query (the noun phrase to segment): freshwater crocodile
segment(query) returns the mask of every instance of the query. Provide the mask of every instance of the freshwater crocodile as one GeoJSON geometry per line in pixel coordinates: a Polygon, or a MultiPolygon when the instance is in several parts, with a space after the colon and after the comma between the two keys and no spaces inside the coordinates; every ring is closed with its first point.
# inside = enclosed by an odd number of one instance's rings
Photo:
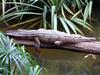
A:
{"type": "Polygon", "coordinates": [[[32,30],[26,30],[21,29],[17,30],[10,30],[6,32],[6,36],[7,35],[15,39],[19,40],[23,41],[21,40],[27,40],[25,41],[31,40],[29,41],[34,41],[35,45],[35,48],[40,48],[40,44],[43,43],[45,43],[50,44],[48,43],[53,44],[59,46],[60,45],[68,43],[69,45],[69,43],[72,44],[82,42],[84,42],[96,40],[95,38],[86,37],[78,34],[77,35],[75,34],[68,34],[64,32],[53,30],[51,30],[47,29],[49,30],[44,29],[32,30]]]}

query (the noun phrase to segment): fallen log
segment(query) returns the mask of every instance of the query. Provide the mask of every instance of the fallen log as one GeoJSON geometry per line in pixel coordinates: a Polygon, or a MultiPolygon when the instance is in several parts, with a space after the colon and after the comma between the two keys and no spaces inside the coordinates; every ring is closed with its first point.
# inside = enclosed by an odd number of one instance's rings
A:
{"type": "Polygon", "coordinates": [[[6,36],[7,35],[13,38],[14,38],[15,42],[19,43],[20,44],[31,46],[35,47],[36,48],[42,47],[49,48],[57,48],[70,49],[76,51],[80,51],[94,53],[100,53],[100,42],[97,42],[95,38],[89,37],[85,37],[80,35],[70,34],[70,35],[63,32],[51,30],[40,29],[38,30],[11,30],[6,32],[6,36]]]}
{"type": "Polygon", "coordinates": [[[78,51],[87,52],[91,53],[100,54],[100,42],[94,41],[90,41],[92,42],[82,42],[74,44],[68,44],[63,46],[63,48],[68,49],[72,49],[74,51],[78,51]]]}
{"type": "MultiPolygon", "coordinates": [[[[100,42],[96,41],[93,41],[89,42],[82,42],[73,44],[69,44],[59,45],[60,46],[53,44],[51,44],[41,43],[40,47],[43,48],[61,48],[65,50],[68,49],[69,51],[69,49],[73,51],[87,52],[88,53],[100,54],[100,42]]],[[[34,41],[30,41],[20,40],[15,40],[15,42],[20,44],[34,47],[35,45],[34,41]]]]}
{"type": "Polygon", "coordinates": [[[97,40],[95,38],[91,37],[85,37],[78,34],[77,35],[75,34],[68,34],[63,32],[52,30],[41,29],[35,30],[23,30],[19,29],[21,30],[10,30],[6,32],[6,35],[10,36],[10,37],[22,40],[30,40],[34,41],[34,38],[38,38],[39,41],[45,43],[53,43],[58,44],[71,43],[75,43],[89,41],[97,40]]]}

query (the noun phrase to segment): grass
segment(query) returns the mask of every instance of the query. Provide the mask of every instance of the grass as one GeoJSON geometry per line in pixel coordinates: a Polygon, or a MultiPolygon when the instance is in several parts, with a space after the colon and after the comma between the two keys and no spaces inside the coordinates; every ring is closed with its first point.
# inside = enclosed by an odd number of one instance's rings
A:
{"type": "Polygon", "coordinates": [[[7,24],[6,28],[17,28],[15,27],[24,28],[32,29],[39,28],[43,28],[48,29],[48,28],[56,30],[57,30],[61,29],[58,27],[62,27],[62,30],[68,33],[69,35],[72,32],[77,34],[77,32],[82,34],[82,32],[80,28],[78,27],[84,28],[88,30],[92,31],[92,29],[91,25],[90,25],[88,20],[91,20],[91,16],[92,10],[93,1],[91,0],[92,1],[86,0],[85,1],[79,0],[70,0],[72,1],[68,0],[32,0],[34,1],[30,0],[2,0],[1,5],[2,3],[2,15],[0,16],[0,20],[1,22],[5,22],[6,26],[7,24]],[[12,22],[13,20],[13,23],[9,24],[9,22],[12,22]]]}
{"type": "Polygon", "coordinates": [[[39,75],[42,69],[43,71],[43,68],[46,72],[46,69],[42,67],[41,68],[27,51],[26,53],[26,50],[24,46],[20,46],[13,42],[13,39],[11,39],[7,36],[3,35],[5,34],[0,33],[0,61],[1,59],[0,64],[0,74],[5,75],[39,75]]]}

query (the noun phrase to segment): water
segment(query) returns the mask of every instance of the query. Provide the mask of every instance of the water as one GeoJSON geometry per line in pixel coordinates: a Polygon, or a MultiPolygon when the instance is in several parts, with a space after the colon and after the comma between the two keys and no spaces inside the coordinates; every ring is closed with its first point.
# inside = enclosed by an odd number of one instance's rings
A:
{"type": "MultiPolygon", "coordinates": [[[[41,75],[100,75],[100,58],[99,60],[100,56],[98,55],[89,55],[89,53],[79,52],[75,52],[68,50],[58,49],[60,50],[56,49],[48,49],[45,48],[41,49],[41,58],[39,60],[40,65],[48,70],[48,73],[44,71],[42,71],[41,75]],[[87,59],[86,57],[87,55],[87,59]]],[[[32,47],[31,50],[30,48],[31,52],[33,52],[34,55],[34,51],[32,47]]]]}

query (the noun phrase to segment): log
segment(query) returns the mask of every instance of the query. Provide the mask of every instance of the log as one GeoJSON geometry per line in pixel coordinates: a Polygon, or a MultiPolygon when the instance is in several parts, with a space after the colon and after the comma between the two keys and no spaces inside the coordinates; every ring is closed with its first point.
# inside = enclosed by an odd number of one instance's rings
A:
{"type": "Polygon", "coordinates": [[[91,53],[100,54],[100,42],[96,41],[92,41],[90,42],[82,42],[74,44],[68,44],[63,46],[63,48],[68,49],[72,49],[74,51],[78,51],[87,52],[91,53]]]}
{"type": "MultiPolygon", "coordinates": [[[[66,49],[69,50],[83,52],[96,54],[100,54],[100,42],[96,41],[92,41],[90,42],[83,42],[71,44],[58,45],[60,46],[53,44],[51,44],[41,43],[40,47],[43,48],[58,48],[66,50],[66,49]]],[[[15,42],[23,45],[34,47],[35,45],[34,41],[31,41],[19,40],[16,39],[15,42]]]]}
{"type": "Polygon", "coordinates": [[[58,44],[71,43],[75,43],[87,41],[92,41],[97,40],[95,38],[91,37],[85,37],[81,35],[77,34],[78,35],[74,34],[68,34],[64,32],[53,30],[40,29],[36,30],[23,30],[19,29],[21,30],[10,30],[6,32],[6,36],[7,35],[15,39],[15,38],[21,40],[29,40],[34,41],[34,37],[35,39],[37,37],[40,42],[47,43],[53,43],[57,44],[60,43],[58,44]]]}
{"type": "Polygon", "coordinates": [[[44,48],[57,48],[70,49],[74,51],[79,51],[93,53],[98,53],[99,55],[100,51],[100,42],[96,41],[96,39],[92,37],[88,37],[82,36],[78,34],[79,35],[74,34],[70,34],[70,35],[60,31],[49,30],[43,29],[39,29],[37,30],[11,30],[6,32],[6,35],[12,37],[10,38],[14,38],[15,42],[21,44],[35,47],[36,49],[36,47],[39,48],[39,47],[44,48]]]}

